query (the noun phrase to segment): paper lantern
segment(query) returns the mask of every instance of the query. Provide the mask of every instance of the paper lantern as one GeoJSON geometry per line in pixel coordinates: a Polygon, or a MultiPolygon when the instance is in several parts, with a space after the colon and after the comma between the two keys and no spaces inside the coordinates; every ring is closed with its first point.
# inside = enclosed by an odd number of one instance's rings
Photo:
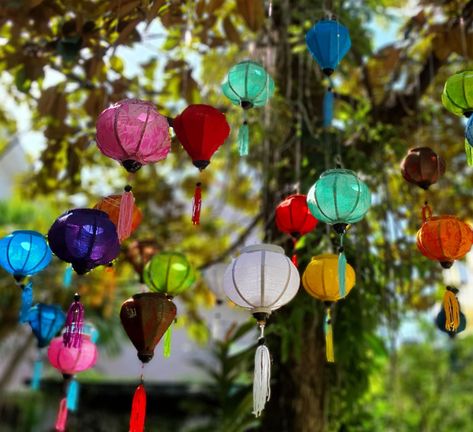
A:
{"type": "Polygon", "coordinates": [[[143,273],[144,281],[152,291],[165,294],[169,296],[175,296],[181,293],[190,287],[196,281],[196,275],[191,265],[187,259],[183,254],[175,252],[161,252],[154,255],[146,265],[143,273]]]}
{"type": "MultiPolygon", "coordinates": [[[[193,164],[201,171],[209,165],[212,156],[220,146],[224,143],[230,132],[230,128],[226,120],[225,115],[212,106],[200,104],[188,106],[182,113],[173,120],[173,128],[179,141],[192,159],[193,164]]],[[[197,182],[195,190],[193,203],[192,222],[199,225],[200,220],[201,202],[201,182],[197,182]]]]}
{"type": "Polygon", "coordinates": [[[71,263],[74,270],[79,274],[84,274],[96,267],[100,265],[108,264],[116,258],[120,251],[120,246],[116,228],[106,213],[95,209],[74,209],[68,211],[58,218],[51,227],[48,234],[49,243],[52,250],[57,257],[66,262],[71,263]]]}
{"type": "Polygon", "coordinates": [[[306,195],[298,194],[292,194],[285,199],[276,207],[275,214],[275,219],[278,230],[291,236],[293,240],[293,244],[294,253],[292,259],[297,268],[297,257],[296,253],[297,241],[304,235],[312,231],[316,226],[318,222],[316,218],[311,213],[308,207],[306,195]]]}
{"type": "Polygon", "coordinates": [[[417,233],[417,246],[420,252],[429,259],[439,261],[443,268],[447,268],[451,267],[454,261],[463,258],[470,250],[473,243],[473,233],[470,225],[460,220],[455,216],[450,215],[432,216],[432,212],[431,207],[425,204],[422,211],[423,217],[423,222],[421,227],[417,233]]]}
{"type": "Polygon", "coordinates": [[[268,318],[271,312],[285,305],[295,297],[299,288],[300,280],[298,271],[289,258],[284,255],[284,250],[278,246],[267,243],[245,247],[237,258],[228,266],[224,276],[224,289],[226,294],[233,302],[242,307],[249,309],[257,321],[261,332],[258,341],[258,346],[255,356],[255,365],[253,391],[253,412],[258,418],[270,396],[270,356],[269,351],[264,342],[264,329],[268,318]]]}
{"type": "Polygon", "coordinates": [[[351,41],[348,29],[337,21],[324,19],[316,23],[306,34],[306,43],[309,51],[321,68],[325,75],[330,76],[334,71],[342,59],[347,53],[351,46],[351,41]]]}
{"type": "Polygon", "coordinates": [[[222,90],[224,94],[234,105],[238,105],[243,109],[244,119],[238,134],[240,156],[244,156],[248,154],[249,142],[249,132],[247,114],[247,110],[252,108],[265,106],[274,93],[274,82],[272,78],[262,65],[250,60],[246,60],[235,65],[230,69],[222,86],[222,90]]]}
{"type": "Polygon", "coordinates": [[[337,255],[333,254],[324,254],[313,257],[302,275],[302,282],[303,286],[308,293],[315,298],[324,302],[325,308],[325,320],[324,329],[326,340],[326,357],[328,362],[334,362],[332,315],[331,309],[333,303],[345,297],[351,290],[355,284],[355,271],[348,263],[345,267],[345,294],[342,296],[339,289],[339,277],[340,273],[338,263],[339,259],[337,255]]]}
{"type": "Polygon", "coordinates": [[[421,188],[427,190],[432,184],[436,183],[445,172],[445,161],[431,149],[428,147],[417,147],[409,150],[407,156],[401,161],[401,172],[405,180],[420,187],[421,188]]]}
{"type": "Polygon", "coordinates": [[[130,172],[135,172],[146,164],[154,163],[166,158],[171,148],[170,143],[169,124],[167,119],[158,112],[153,104],[136,99],[126,99],[118,102],[103,111],[98,117],[96,127],[96,139],[99,150],[106,156],[122,163],[125,169],[130,172]]]}
{"type": "Polygon", "coordinates": [[[459,72],[449,77],[446,81],[442,95],[442,102],[445,108],[452,113],[459,116],[464,115],[465,117],[469,117],[473,111],[473,71],[465,71],[459,72]]]}
{"type": "Polygon", "coordinates": [[[228,265],[224,263],[216,263],[205,269],[203,273],[204,278],[206,283],[209,288],[215,295],[217,300],[217,304],[222,304],[225,298],[224,284],[223,283],[224,274],[228,265]]]}
{"type": "Polygon", "coordinates": [[[63,327],[65,322],[66,316],[61,307],[56,305],[49,305],[41,303],[35,305],[29,310],[27,320],[37,340],[38,348],[45,348],[63,327]]]}

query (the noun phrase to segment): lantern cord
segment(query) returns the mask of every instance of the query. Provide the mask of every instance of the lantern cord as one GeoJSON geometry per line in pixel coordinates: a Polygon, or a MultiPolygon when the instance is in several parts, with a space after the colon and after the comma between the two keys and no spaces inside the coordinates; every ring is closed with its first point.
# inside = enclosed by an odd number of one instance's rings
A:
{"type": "Polygon", "coordinates": [[[423,224],[425,222],[432,217],[432,210],[427,201],[426,202],[425,200],[424,205],[422,208],[422,220],[423,224]]]}
{"type": "Polygon", "coordinates": [[[82,343],[82,336],[84,321],[84,308],[80,300],[80,296],[76,293],[74,296],[74,302],[70,306],[67,315],[65,325],[65,331],[63,336],[63,340],[64,346],[69,348],[72,347],[76,348],[80,348],[82,343]]]}
{"type": "Polygon", "coordinates": [[[171,324],[167,329],[164,335],[164,339],[163,354],[165,358],[169,358],[171,354],[171,347],[172,337],[173,323],[171,323],[171,324]]]}
{"type": "Polygon", "coordinates": [[[194,225],[199,225],[200,223],[200,216],[202,203],[202,199],[201,182],[197,182],[195,188],[193,200],[192,217],[192,221],[194,225]]]}
{"type": "Polygon", "coordinates": [[[33,368],[33,373],[31,381],[31,389],[35,391],[39,390],[40,386],[43,368],[43,363],[41,349],[40,351],[39,349],[37,358],[34,363],[33,368]]]}
{"type": "Polygon", "coordinates": [[[145,423],[146,415],[146,390],[142,382],[136,389],[134,395],[132,403],[132,407],[130,419],[129,432],[143,432],[145,423]]]}
{"type": "Polygon", "coordinates": [[[79,384],[77,380],[76,380],[74,376],[69,383],[67,390],[66,396],[66,400],[67,408],[69,411],[73,412],[77,411],[78,406],[79,388],[79,384]]]}
{"type": "Polygon", "coordinates": [[[63,284],[65,288],[69,288],[70,287],[72,283],[73,271],[72,265],[68,264],[64,272],[63,279],[63,284]]]}
{"type": "Polygon", "coordinates": [[[126,185],[120,201],[119,215],[118,217],[117,232],[120,242],[131,236],[132,227],[134,208],[135,199],[130,185],[126,185]]]}
{"type": "Polygon", "coordinates": [[[344,234],[340,234],[340,243],[338,261],[338,272],[339,288],[339,292],[340,298],[344,298],[346,294],[346,266],[347,262],[346,257],[344,250],[343,244],[344,234]]]}
{"type": "Polygon", "coordinates": [[[265,344],[264,331],[265,324],[260,322],[260,335],[258,339],[258,346],[255,355],[254,380],[253,385],[253,413],[255,417],[259,417],[264,409],[266,403],[270,398],[271,361],[269,350],[265,344]]]}
{"type": "Polygon", "coordinates": [[[59,407],[58,413],[55,425],[55,430],[58,432],[63,432],[66,430],[67,418],[67,414],[68,414],[66,398],[62,398],[60,402],[59,407]]]}
{"type": "Polygon", "coordinates": [[[248,124],[247,111],[243,109],[243,121],[238,132],[238,134],[239,152],[240,156],[247,156],[249,153],[249,128],[248,124]]]}
{"type": "Polygon", "coordinates": [[[295,237],[292,237],[293,243],[293,254],[291,260],[295,267],[298,268],[298,264],[297,251],[297,244],[299,239],[295,237]]]}
{"type": "Polygon", "coordinates": [[[21,304],[19,316],[19,323],[25,323],[28,317],[28,313],[33,303],[33,294],[32,285],[31,281],[26,284],[20,284],[22,291],[21,300],[21,304]]]}
{"type": "Polygon", "coordinates": [[[331,304],[326,306],[325,316],[324,329],[326,345],[326,358],[327,362],[331,363],[335,362],[334,354],[333,337],[333,330],[331,312],[331,304]]]}
{"type": "Polygon", "coordinates": [[[459,303],[454,291],[452,291],[454,288],[447,287],[443,300],[443,306],[445,314],[445,327],[448,332],[456,332],[459,326],[460,320],[460,308],[459,303]]]}

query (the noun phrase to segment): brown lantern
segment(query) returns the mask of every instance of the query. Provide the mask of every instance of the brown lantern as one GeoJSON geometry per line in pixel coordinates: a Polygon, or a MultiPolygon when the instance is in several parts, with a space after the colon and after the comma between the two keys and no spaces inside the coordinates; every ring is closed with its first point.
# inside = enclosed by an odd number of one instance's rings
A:
{"type": "Polygon", "coordinates": [[[133,295],[132,297],[124,302],[121,308],[120,317],[122,324],[128,336],[137,350],[138,358],[144,363],[149,362],[153,357],[155,348],[168,328],[174,320],[177,310],[175,305],[170,298],[163,294],[147,292],[133,295]]]}
{"type": "Polygon", "coordinates": [[[402,174],[405,180],[420,187],[426,191],[432,184],[436,183],[445,172],[445,161],[430,148],[428,147],[417,147],[409,150],[407,156],[402,161],[400,166],[402,174]]]}

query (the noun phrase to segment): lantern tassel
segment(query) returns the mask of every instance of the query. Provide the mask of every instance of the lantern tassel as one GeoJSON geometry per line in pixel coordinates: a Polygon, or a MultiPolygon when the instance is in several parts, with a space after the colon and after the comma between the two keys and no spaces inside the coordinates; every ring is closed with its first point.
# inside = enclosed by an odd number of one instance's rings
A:
{"type": "Polygon", "coordinates": [[[261,334],[258,340],[258,346],[255,355],[254,377],[253,386],[253,413],[255,417],[259,417],[264,409],[266,403],[270,398],[271,361],[269,350],[265,344],[264,331],[264,324],[260,324],[261,334]]]}
{"type": "Polygon", "coordinates": [[[238,134],[239,152],[240,156],[247,156],[249,153],[249,130],[248,121],[246,120],[246,116],[245,114],[245,119],[240,127],[238,134]]]}
{"type": "Polygon", "coordinates": [[[172,329],[173,325],[171,322],[171,324],[166,331],[164,335],[164,340],[163,353],[164,357],[169,358],[171,354],[172,331],[172,329]]]}
{"type": "Polygon", "coordinates": [[[132,409],[130,419],[130,423],[129,432],[143,432],[145,423],[146,415],[146,392],[143,384],[140,384],[136,389],[134,395],[132,405],[132,409]]]}
{"type": "Polygon", "coordinates": [[[293,254],[291,258],[291,260],[295,267],[298,268],[298,262],[297,251],[296,251],[298,239],[294,238],[293,239],[293,254]]]}
{"type": "Polygon", "coordinates": [[[66,430],[67,418],[68,411],[67,408],[66,398],[64,398],[60,401],[58,413],[55,425],[55,430],[58,432],[63,432],[66,430]]]}
{"type": "Polygon", "coordinates": [[[339,290],[339,294],[340,298],[344,298],[346,294],[346,267],[347,263],[346,256],[344,252],[343,241],[343,234],[340,237],[340,243],[338,261],[338,270],[339,290]]]}
{"type": "Polygon", "coordinates": [[[135,199],[130,185],[126,185],[123,192],[120,203],[119,214],[117,228],[117,232],[120,242],[130,237],[132,230],[133,215],[135,199]]]}
{"type": "Polygon", "coordinates": [[[65,270],[64,272],[63,279],[63,284],[65,288],[69,288],[71,286],[72,282],[73,273],[73,269],[71,265],[68,265],[65,270]]]}
{"type": "Polygon", "coordinates": [[[193,224],[195,225],[199,225],[200,223],[200,217],[202,201],[201,183],[199,182],[197,183],[196,183],[193,200],[192,219],[193,224]]]}
{"type": "Polygon", "coordinates": [[[460,320],[460,308],[459,303],[454,291],[453,290],[455,289],[448,286],[443,299],[443,305],[446,319],[445,320],[445,327],[448,332],[456,332],[459,326],[460,320]]]}
{"type": "Polygon", "coordinates": [[[469,143],[467,139],[465,139],[465,148],[466,158],[468,166],[473,166],[473,149],[471,145],[469,143]]]}
{"type": "Polygon", "coordinates": [[[77,380],[73,377],[69,384],[67,391],[67,409],[72,412],[78,411],[77,410],[78,406],[79,390],[79,384],[77,380]]]}
{"type": "Polygon", "coordinates": [[[63,340],[64,346],[69,348],[72,347],[76,348],[80,348],[82,341],[82,335],[84,320],[84,308],[80,301],[80,296],[76,293],[74,296],[74,301],[69,308],[66,319],[65,324],[65,331],[63,336],[63,340]]]}
{"type": "Polygon", "coordinates": [[[31,389],[35,391],[39,390],[40,386],[43,368],[43,363],[40,352],[38,356],[38,357],[35,361],[33,367],[33,373],[31,381],[31,389]]]}
{"type": "Polygon", "coordinates": [[[331,314],[331,309],[329,305],[326,309],[325,321],[324,325],[324,329],[326,345],[326,358],[327,362],[331,363],[335,362],[334,354],[333,335],[333,330],[331,314]]]}
{"type": "Polygon", "coordinates": [[[323,104],[323,127],[326,128],[330,127],[332,125],[333,117],[334,101],[334,97],[331,86],[330,85],[324,95],[323,104]]]}
{"type": "Polygon", "coordinates": [[[25,285],[21,285],[22,291],[21,300],[21,304],[19,316],[19,322],[22,323],[26,322],[28,315],[28,313],[33,303],[33,297],[32,284],[33,283],[29,282],[25,285]]]}

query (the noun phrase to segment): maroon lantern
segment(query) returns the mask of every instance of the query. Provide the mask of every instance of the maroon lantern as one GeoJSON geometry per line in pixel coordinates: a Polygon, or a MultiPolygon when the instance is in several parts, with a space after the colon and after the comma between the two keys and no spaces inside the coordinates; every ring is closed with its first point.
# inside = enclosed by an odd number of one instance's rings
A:
{"type": "Polygon", "coordinates": [[[430,148],[428,147],[417,147],[409,150],[407,156],[402,161],[400,166],[402,174],[405,180],[420,187],[426,191],[432,184],[436,183],[445,172],[445,161],[430,148]]]}

